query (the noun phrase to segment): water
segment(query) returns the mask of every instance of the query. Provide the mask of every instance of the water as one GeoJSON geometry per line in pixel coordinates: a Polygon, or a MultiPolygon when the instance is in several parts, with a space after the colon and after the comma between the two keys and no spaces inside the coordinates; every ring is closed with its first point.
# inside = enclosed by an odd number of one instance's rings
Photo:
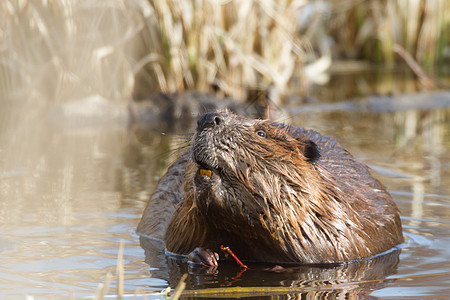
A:
{"type": "MultiPolygon", "coordinates": [[[[125,294],[132,294],[138,289],[147,292],[159,291],[168,286],[175,287],[186,267],[166,258],[157,244],[154,253],[142,250],[135,229],[147,200],[157,181],[173,157],[170,150],[179,147],[183,140],[165,129],[127,127],[126,123],[70,125],[53,120],[51,116],[52,105],[23,101],[3,101],[0,115],[0,298],[23,299],[28,295],[38,298],[61,298],[93,296],[99,284],[104,282],[108,273],[115,273],[119,243],[124,242],[125,294]]],[[[323,134],[335,136],[351,153],[374,168],[377,176],[388,188],[400,208],[406,241],[400,250],[359,264],[325,269],[304,267],[292,273],[242,272],[232,263],[226,263],[216,274],[199,274],[202,270],[189,270],[188,288],[235,286],[257,287],[266,286],[286,287],[291,286],[303,288],[302,296],[341,297],[345,295],[366,298],[424,297],[431,298],[444,298],[450,294],[450,236],[450,108],[439,109],[388,111],[340,111],[314,112],[278,115],[278,120],[319,130],[323,134]]],[[[179,135],[192,132],[195,124],[189,124],[176,130],[179,135]]],[[[113,278],[109,293],[114,295],[116,282],[113,278]]],[[[289,105],[293,107],[300,105],[293,99],[289,105]]]]}

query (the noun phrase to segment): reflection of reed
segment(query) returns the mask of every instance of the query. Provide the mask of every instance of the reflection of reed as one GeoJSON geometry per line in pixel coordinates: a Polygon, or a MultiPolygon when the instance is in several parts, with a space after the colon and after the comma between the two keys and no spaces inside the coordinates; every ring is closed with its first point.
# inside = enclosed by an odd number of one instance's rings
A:
{"type": "Polygon", "coordinates": [[[397,113],[395,117],[398,135],[397,138],[398,146],[411,153],[414,149],[418,149],[423,154],[422,159],[417,161],[413,166],[412,170],[414,177],[410,182],[413,195],[411,205],[411,218],[409,225],[415,228],[419,228],[421,224],[421,220],[425,219],[424,210],[425,186],[428,185],[433,188],[439,189],[441,182],[445,182],[445,178],[441,178],[443,169],[442,163],[440,157],[445,152],[447,140],[445,139],[446,133],[449,129],[448,125],[449,109],[445,110],[415,111],[409,111],[402,113],[397,113]]]}

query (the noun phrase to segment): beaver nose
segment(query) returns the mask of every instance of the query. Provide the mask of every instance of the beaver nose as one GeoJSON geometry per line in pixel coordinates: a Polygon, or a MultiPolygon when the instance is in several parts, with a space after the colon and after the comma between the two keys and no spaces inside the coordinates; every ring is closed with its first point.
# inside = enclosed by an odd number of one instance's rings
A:
{"type": "Polygon", "coordinates": [[[218,113],[214,112],[210,112],[202,115],[198,121],[197,124],[198,125],[197,129],[199,132],[209,127],[213,127],[219,125],[223,122],[223,116],[218,113]]]}

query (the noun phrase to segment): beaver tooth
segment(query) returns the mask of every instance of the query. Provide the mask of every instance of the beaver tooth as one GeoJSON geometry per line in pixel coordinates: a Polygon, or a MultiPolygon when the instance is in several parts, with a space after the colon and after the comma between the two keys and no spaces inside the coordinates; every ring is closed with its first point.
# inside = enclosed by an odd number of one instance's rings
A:
{"type": "Polygon", "coordinates": [[[209,177],[213,176],[212,175],[212,174],[211,170],[204,169],[200,169],[199,172],[200,175],[205,175],[209,177]]]}

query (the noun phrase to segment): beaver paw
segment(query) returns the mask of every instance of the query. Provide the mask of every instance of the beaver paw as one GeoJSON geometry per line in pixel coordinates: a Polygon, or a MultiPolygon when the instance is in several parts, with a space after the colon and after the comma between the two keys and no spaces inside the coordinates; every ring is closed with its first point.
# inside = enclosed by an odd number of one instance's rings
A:
{"type": "Polygon", "coordinates": [[[212,268],[216,268],[218,265],[219,256],[216,252],[212,252],[211,250],[197,247],[188,256],[188,261],[191,263],[198,264],[204,267],[212,268]]]}

